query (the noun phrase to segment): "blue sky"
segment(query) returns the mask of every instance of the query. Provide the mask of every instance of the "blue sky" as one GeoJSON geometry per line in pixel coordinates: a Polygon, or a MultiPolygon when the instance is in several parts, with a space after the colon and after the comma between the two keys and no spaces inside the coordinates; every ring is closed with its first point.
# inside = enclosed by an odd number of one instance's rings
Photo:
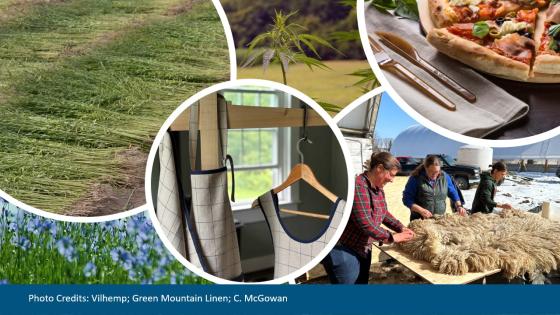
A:
{"type": "Polygon", "coordinates": [[[404,112],[400,108],[390,97],[387,93],[383,93],[375,131],[378,138],[394,138],[403,130],[412,125],[419,124],[404,112]]]}

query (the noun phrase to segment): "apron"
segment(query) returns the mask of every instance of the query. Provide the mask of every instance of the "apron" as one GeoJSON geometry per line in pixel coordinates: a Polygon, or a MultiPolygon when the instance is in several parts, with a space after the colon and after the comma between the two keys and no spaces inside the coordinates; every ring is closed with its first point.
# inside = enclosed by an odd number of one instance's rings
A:
{"type": "Polygon", "coordinates": [[[157,217],[167,237],[176,249],[190,262],[208,273],[220,278],[236,281],[242,281],[242,275],[239,248],[228,191],[226,160],[232,162],[231,157],[226,155],[227,143],[227,108],[225,99],[219,95],[218,106],[221,150],[220,155],[221,164],[219,168],[211,170],[196,170],[198,139],[198,103],[192,104],[189,126],[189,151],[191,171],[190,177],[191,189],[189,196],[182,189],[182,176],[175,171],[180,161],[178,150],[178,137],[176,133],[167,133],[159,149],[160,157],[160,174],[157,205],[157,217]]]}
{"type": "Polygon", "coordinates": [[[341,221],[345,205],[345,201],[340,198],[334,203],[331,209],[328,222],[320,233],[310,240],[302,240],[291,234],[286,228],[280,216],[278,201],[278,196],[273,191],[269,191],[258,198],[258,203],[260,208],[264,215],[272,236],[275,256],[274,273],[275,279],[289,274],[298,270],[307,264],[323,250],[334,235],[341,221]]]}

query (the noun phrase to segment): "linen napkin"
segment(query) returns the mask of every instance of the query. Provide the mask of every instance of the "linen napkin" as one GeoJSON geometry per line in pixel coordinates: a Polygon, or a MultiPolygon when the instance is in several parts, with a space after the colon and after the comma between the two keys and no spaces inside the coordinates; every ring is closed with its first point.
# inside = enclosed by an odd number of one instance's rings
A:
{"type": "Polygon", "coordinates": [[[444,73],[458,82],[477,96],[477,100],[474,104],[468,102],[424,71],[383,45],[388,55],[433,87],[457,106],[457,110],[453,112],[442,107],[407,82],[387,71],[382,72],[396,91],[413,109],[426,118],[442,127],[461,134],[474,137],[482,138],[491,133],[502,128],[526,115],[529,110],[529,105],[509,94],[504,90],[487,79],[471,68],[441,53],[431,46],[420,32],[420,27],[418,22],[408,19],[400,18],[391,14],[382,12],[373,6],[368,6],[366,10],[366,25],[368,34],[374,38],[379,39],[373,32],[378,31],[383,31],[395,33],[403,38],[416,48],[420,56],[444,73]]]}

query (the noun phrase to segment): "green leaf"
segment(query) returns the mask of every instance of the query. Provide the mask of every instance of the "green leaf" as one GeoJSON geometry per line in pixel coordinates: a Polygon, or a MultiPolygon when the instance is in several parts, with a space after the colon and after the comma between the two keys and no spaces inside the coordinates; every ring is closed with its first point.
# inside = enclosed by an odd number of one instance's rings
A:
{"type": "Polygon", "coordinates": [[[356,31],[348,31],[332,32],[329,37],[331,40],[343,42],[358,41],[360,41],[360,38],[359,31],[355,30],[356,31]]]}
{"type": "Polygon", "coordinates": [[[339,0],[338,2],[341,6],[345,6],[353,8],[356,8],[357,1],[355,0],[339,0]]]}
{"type": "Polygon", "coordinates": [[[559,51],[559,46],[557,41],[553,39],[552,39],[549,44],[548,48],[554,51],[559,51]]]}
{"type": "Polygon", "coordinates": [[[278,55],[281,62],[286,72],[288,71],[290,61],[291,62],[295,62],[295,60],[293,60],[291,56],[283,52],[280,52],[278,55]]]}
{"type": "Polygon", "coordinates": [[[560,33],[560,24],[556,24],[552,26],[551,26],[548,31],[548,35],[554,38],[558,38],[557,37],[560,33]]]}
{"type": "Polygon", "coordinates": [[[374,6],[380,9],[385,10],[393,10],[397,8],[397,4],[396,0],[374,0],[370,3],[374,6]]]}
{"type": "Polygon", "coordinates": [[[371,69],[369,68],[364,68],[366,69],[361,69],[353,72],[347,75],[356,76],[362,79],[353,84],[353,86],[362,86],[363,88],[363,93],[367,92],[376,87],[380,85],[375,75],[371,69]]]}
{"type": "Polygon", "coordinates": [[[341,111],[342,109],[343,108],[337,105],[325,102],[319,101],[316,100],[319,105],[328,112],[333,112],[337,113],[341,111]]]}
{"type": "Polygon", "coordinates": [[[269,32],[265,32],[267,33],[260,34],[255,37],[249,44],[248,47],[249,51],[253,50],[256,46],[260,44],[267,39],[269,39],[271,34],[269,32]]]}
{"type": "Polygon", "coordinates": [[[262,62],[263,67],[263,71],[265,71],[267,70],[269,65],[275,54],[275,51],[272,49],[268,49],[264,51],[263,56],[263,64],[262,62]]]}
{"type": "Polygon", "coordinates": [[[302,38],[306,39],[310,41],[313,41],[319,44],[332,49],[335,50],[337,49],[329,43],[329,42],[322,38],[311,34],[300,34],[298,38],[302,38]]]}
{"type": "Polygon", "coordinates": [[[311,57],[309,57],[303,54],[295,54],[293,59],[297,62],[300,62],[306,65],[311,71],[314,67],[318,68],[326,70],[326,69],[330,69],[328,66],[319,60],[311,57]]]}
{"type": "Polygon", "coordinates": [[[260,51],[249,53],[247,57],[241,66],[242,67],[248,67],[254,64],[256,60],[264,54],[264,50],[260,50],[260,51]]]}
{"type": "Polygon", "coordinates": [[[478,22],[473,25],[472,35],[481,39],[487,36],[490,30],[489,26],[488,25],[485,21],[480,21],[478,22]]]}
{"type": "MultiPolygon", "coordinates": [[[[313,44],[313,43],[304,38],[300,37],[300,41],[306,45],[310,50],[312,50],[315,55],[319,58],[320,58],[320,56],[313,44]]],[[[301,51],[303,52],[302,49],[301,51]]]]}
{"type": "Polygon", "coordinates": [[[418,8],[416,0],[397,0],[397,6],[394,12],[396,15],[407,18],[417,21],[419,20],[419,15],[418,8]]]}

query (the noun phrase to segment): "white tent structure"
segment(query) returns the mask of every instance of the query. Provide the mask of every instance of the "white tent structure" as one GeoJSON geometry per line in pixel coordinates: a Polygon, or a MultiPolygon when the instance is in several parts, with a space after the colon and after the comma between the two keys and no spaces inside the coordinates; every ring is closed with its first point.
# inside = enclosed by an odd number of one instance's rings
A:
{"type": "MultiPolygon", "coordinates": [[[[460,148],[466,144],[442,136],[420,125],[414,125],[401,132],[395,139],[391,149],[391,153],[396,156],[402,156],[423,157],[429,154],[446,154],[455,159],[460,148]]],[[[531,159],[560,159],[560,136],[555,137],[538,143],[523,146],[504,148],[494,148],[493,153],[494,160],[531,159]]]]}

